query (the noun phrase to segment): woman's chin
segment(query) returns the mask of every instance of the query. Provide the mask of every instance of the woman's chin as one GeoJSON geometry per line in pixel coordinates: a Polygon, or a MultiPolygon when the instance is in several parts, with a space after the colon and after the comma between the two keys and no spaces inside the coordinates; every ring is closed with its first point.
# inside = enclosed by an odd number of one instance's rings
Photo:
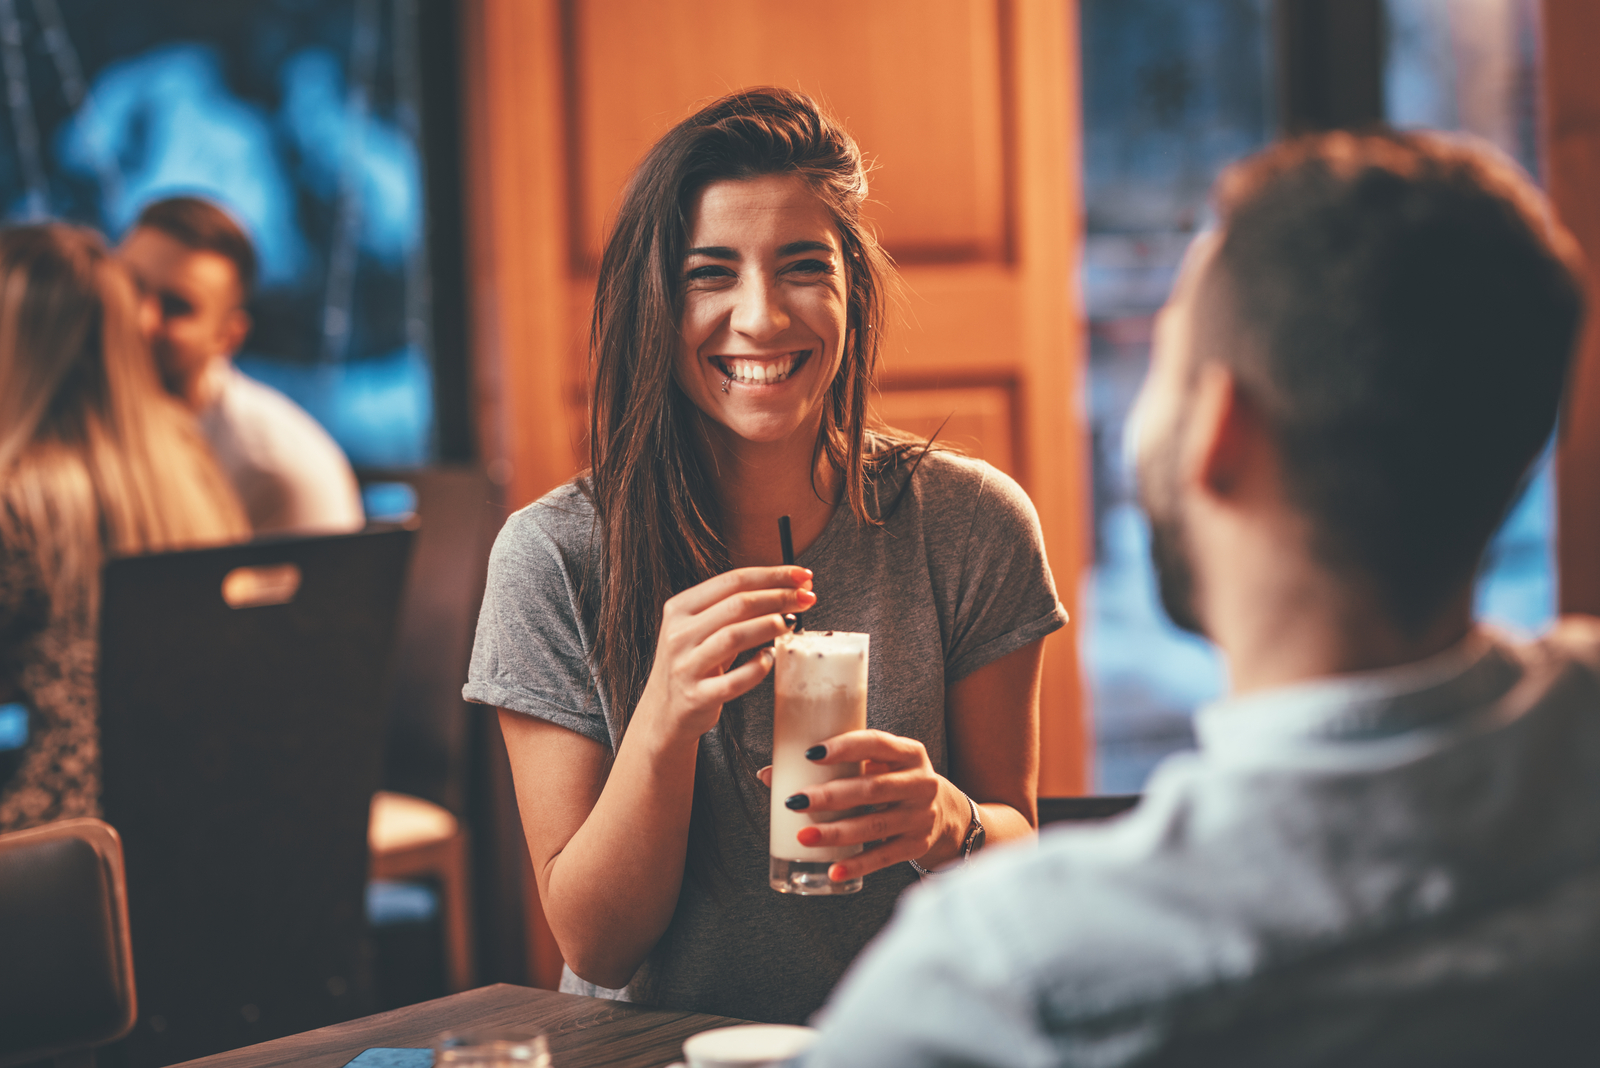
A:
{"type": "Polygon", "coordinates": [[[808,450],[814,434],[801,434],[811,421],[802,416],[787,413],[783,414],[762,415],[753,413],[737,414],[724,411],[714,420],[730,444],[742,443],[752,445],[771,446],[789,442],[799,442],[808,450]]]}

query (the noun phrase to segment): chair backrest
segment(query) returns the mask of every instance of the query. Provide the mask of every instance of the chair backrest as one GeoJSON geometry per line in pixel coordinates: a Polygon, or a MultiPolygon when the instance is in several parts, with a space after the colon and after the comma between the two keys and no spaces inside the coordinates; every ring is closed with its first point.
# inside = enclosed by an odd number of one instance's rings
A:
{"type": "Polygon", "coordinates": [[[135,1025],[136,1003],[122,852],[116,831],[98,819],[71,819],[0,836],[0,1068],[82,1051],[122,1037],[135,1025]]]}
{"type": "Polygon", "coordinates": [[[100,672],[104,813],[124,837],[134,949],[140,963],[141,1020],[123,1047],[129,1068],[166,1064],[332,1023],[370,1012],[370,977],[364,920],[368,809],[382,769],[386,698],[383,690],[412,533],[400,529],[116,560],[105,569],[100,672]]]}
{"type": "Polygon", "coordinates": [[[1038,799],[1038,815],[1040,828],[1055,823],[1090,821],[1105,819],[1118,815],[1135,807],[1141,799],[1141,794],[1124,795],[1102,795],[1067,797],[1042,797],[1038,799]]]}
{"type": "Polygon", "coordinates": [[[425,798],[464,816],[469,755],[469,706],[461,699],[486,575],[488,554],[505,515],[500,490],[481,469],[465,466],[438,466],[403,470],[364,469],[357,474],[367,489],[397,483],[410,487],[417,530],[395,642],[384,788],[425,798]]]}

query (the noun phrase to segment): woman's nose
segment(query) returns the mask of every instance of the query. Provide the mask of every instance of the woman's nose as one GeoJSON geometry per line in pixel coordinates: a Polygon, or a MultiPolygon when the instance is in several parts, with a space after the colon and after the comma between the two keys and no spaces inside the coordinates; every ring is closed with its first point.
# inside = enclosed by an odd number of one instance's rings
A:
{"type": "Polygon", "coordinates": [[[736,332],[754,339],[761,339],[775,336],[789,326],[790,319],[779,289],[769,281],[763,280],[740,285],[730,324],[736,332]]]}

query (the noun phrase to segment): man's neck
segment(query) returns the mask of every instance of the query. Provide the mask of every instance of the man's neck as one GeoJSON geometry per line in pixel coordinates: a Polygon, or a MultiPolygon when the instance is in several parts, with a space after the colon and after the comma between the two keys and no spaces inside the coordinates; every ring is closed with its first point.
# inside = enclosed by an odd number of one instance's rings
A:
{"type": "Polygon", "coordinates": [[[219,356],[211,359],[191,378],[184,385],[179,398],[191,411],[197,414],[204,412],[217,402],[223,390],[232,366],[231,357],[219,356]]]}
{"type": "Polygon", "coordinates": [[[1237,695],[1331,676],[1389,668],[1420,661],[1444,651],[1467,636],[1473,625],[1470,583],[1420,628],[1401,625],[1371,583],[1333,572],[1314,559],[1292,552],[1281,539],[1274,547],[1259,544],[1236,558],[1251,565],[1232,569],[1227,583],[1214,582],[1218,595],[1206,599],[1207,628],[1227,658],[1232,692],[1237,695]]]}

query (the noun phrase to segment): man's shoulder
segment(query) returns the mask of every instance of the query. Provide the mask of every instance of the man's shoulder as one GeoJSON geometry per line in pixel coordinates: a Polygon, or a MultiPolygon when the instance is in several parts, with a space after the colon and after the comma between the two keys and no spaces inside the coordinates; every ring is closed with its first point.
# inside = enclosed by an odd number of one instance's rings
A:
{"type": "Polygon", "coordinates": [[[972,1044],[999,1043],[1012,1053],[981,1062],[999,1064],[1056,1063],[1067,1045],[1091,1060],[1095,1046],[1138,1038],[1156,1006],[1214,980],[1217,964],[1207,911],[1187,907],[1162,868],[1169,812],[1136,812],[1112,821],[1046,831],[1034,846],[1024,843],[998,848],[962,871],[936,876],[904,895],[895,920],[851,970],[822,1018],[825,1037],[815,1064],[968,1063],[962,1053],[972,1044]]]}
{"type": "Polygon", "coordinates": [[[1182,823],[1188,805],[1157,803],[1153,808],[1103,822],[1045,829],[1035,846],[1024,845],[998,850],[970,868],[926,887],[906,911],[923,915],[919,925],[963,933],[951,948],[988,975],[987,983],[1025,986],[1038,1000],[1088,1011],[1155,1000],[1203,979],[1187,956],[1218,918],[1209,901],[1171,890],[1199,874],[1186,863],[1185,850],[1172,848],[1174,822],[1182,823]]]}
{"type": "Polygon", "coordinates": [[[296,451],[309,447],[322,451],[339,448],[331,436],[306,410],[281,391],[234,368],[218,405],[219,414],[235,437],[252,446],[267,451],[289,450],[296,451]]]}

